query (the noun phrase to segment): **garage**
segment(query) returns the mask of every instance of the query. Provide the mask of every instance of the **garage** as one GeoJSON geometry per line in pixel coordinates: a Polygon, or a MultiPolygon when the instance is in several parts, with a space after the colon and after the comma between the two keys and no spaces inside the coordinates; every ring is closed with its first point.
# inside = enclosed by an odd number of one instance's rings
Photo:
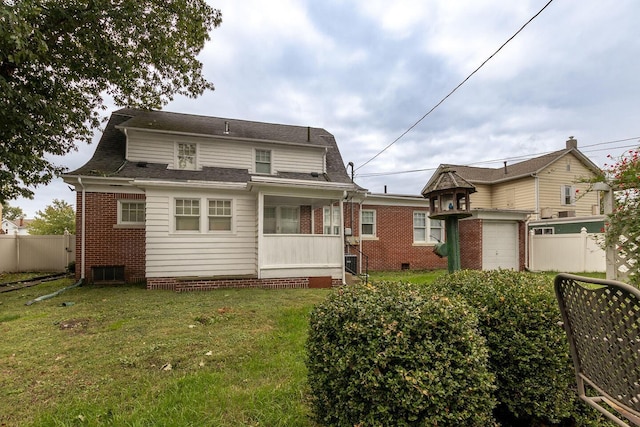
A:
{"type": "Polygon", "coordinates": [[[505,269],[519,270],[519,258],[518,223],[515,221],[492,221],[484,220],[482,226],[482,270],[505,269]]]}

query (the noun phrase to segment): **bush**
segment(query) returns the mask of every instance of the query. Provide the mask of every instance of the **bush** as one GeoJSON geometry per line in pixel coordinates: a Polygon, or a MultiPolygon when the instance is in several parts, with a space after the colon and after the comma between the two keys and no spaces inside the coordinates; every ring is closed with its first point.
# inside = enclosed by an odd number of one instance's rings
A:
{"type": "Polygon", "coordinates": [[[462,271],[439,278],[433,284],[433,292],[446,292],[450,295],[460,295],[476,308],[482,333],[487,341],[491,370],[496,376],[496,396],[499,405],[498,420],[509,419],[516,425],[549,425],[571,417],[578,400],[575,388],[575,378],[565,333],[559,323],[561,319],[551,280],[543,275],[501,270],[503,271],[462,271]]]}
{"type": "Polygon", "coordinates": [[[493,378],[487,368],[487,350],[477,328],[477,317],[463,300],[430,294],[426,288],[405,284],[380,283],[375,286],[361,285],[336,290],[312,311],[306,348],[308,374],[313,412],[318,423],[335,426],[419,426],[423,425],[454,426],[488,426],[493,423],[492,412],[495,402],[492,396],[493,378]]]}

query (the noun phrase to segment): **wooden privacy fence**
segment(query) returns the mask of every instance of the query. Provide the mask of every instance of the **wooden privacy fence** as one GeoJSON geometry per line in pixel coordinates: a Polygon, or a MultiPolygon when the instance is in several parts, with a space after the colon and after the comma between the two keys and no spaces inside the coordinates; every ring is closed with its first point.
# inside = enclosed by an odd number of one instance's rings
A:
{"type": "Polygon", "coordinates": [[[580,234],[573,234],[529,235],[529,269],[536,271],[589,272],[606,272],[606,252],[599,244],[604,238],[603,234],[597,233],[587,233],[585,227],[580,234]]]}
{"type": "Polygon", "coordinates": [[[26,272],[31,271],[54,272],[65,271],[68,265],[75,260],[75,235],[0,235],[0,272],[26,272]]]}

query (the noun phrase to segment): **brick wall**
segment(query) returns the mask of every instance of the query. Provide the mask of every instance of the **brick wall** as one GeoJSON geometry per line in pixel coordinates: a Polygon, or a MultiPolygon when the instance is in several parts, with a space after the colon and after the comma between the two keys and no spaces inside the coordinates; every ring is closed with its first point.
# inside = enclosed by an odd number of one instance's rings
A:
{"type": "MultiPolygon", "coordinates": [[[[433,245],[413,245],[413,211],[427,210],[413,207],[370,205],[363,205],[363,209],[376,211],[376,239],[361,239],[361,251],[368,256],[369,271],[384,270],[399,270],[403,268],[403,264],[410,269],[419,270],[446,268],[448,262],[433,253],[433,245]]],[[[354,208],[354,234],[360,235],[359,211],[354,208]]],[[[347,212],[344,219],[348,225],[351,221],[351,213],[347,212]]]]}
{"type": "MultiPolygon", "coordinates": [[[[88,281],[93,281],[92,274],[92,266],[125,266],[125,280],[128,282],[145,281],[145,228],[122,228],[114,227],[117,223],[117,216],[118,200],[144,200],[146,196],[135,194],[105,193],[97,193],[85,192],[86,204],[85,217],[86,227],[85,240],[86,244],[85,257],[85,276],[88,281]]],[[[76,223],[76,279],[80,278],[81,271],[82,229],[82,193],[78,192],[77,196],[76,223]]]]}
{"type": "Polygon", "coordinates": [[[482,219],[466,219],[459,222],[460,244],[461,269],[474,269],[478,270],[482,269],[482,247],[483,243],[482,234],[482,219]]]}
{"type": "MultiPolygon", "coordinates": [[[[282,289],[309,288],[310,277],[261,279],[253,278],[227,279],[198,279],[188,280],[170,277],[163,278],[149,278],[147,281],[147,289],[161,290],[171,290],[179,292],[190,291],[201,291],[228,288],[257,288],[282,289]]],[[[341,279],[331,279],[332,286],[338,286],[342,284],[341,279]]]]}

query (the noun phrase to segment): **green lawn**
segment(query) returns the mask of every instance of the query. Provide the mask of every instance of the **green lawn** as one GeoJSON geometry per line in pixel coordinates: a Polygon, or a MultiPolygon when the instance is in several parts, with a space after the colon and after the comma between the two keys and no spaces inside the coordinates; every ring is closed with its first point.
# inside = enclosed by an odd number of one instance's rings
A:
{"type": "Polygon", "coordinates": [[[304,352],[308,314],[314,304],[326,298],[328,290],[224,290],[195,293],[177,293],[165,291],[148,291],[139,286],[81,287],[70,290],[57,297],[28,306],[25,302],[73,283],[66,279],[0,295],[0,425],[120,425],[311,426],[306,403],[306,374],[304,352]]]}
{"type": "MultiPolygon", "coordinates": [[[[72,280],[65,279],[0,294],[0,426],[33,425],[59,426],[76,425],[310,426],[304,357],[308,315],[313,306],[327,296],[329,290],[267,290],[253,289],[179,293],[164,291],[149,291],[140,286],[85,286],[72,289],[54,298],[27,306],[26,302],[72,284],[72,280]]],[[[371,274],[370,279],[427,283],[446,272],[405,272],[371,274]]]]}

